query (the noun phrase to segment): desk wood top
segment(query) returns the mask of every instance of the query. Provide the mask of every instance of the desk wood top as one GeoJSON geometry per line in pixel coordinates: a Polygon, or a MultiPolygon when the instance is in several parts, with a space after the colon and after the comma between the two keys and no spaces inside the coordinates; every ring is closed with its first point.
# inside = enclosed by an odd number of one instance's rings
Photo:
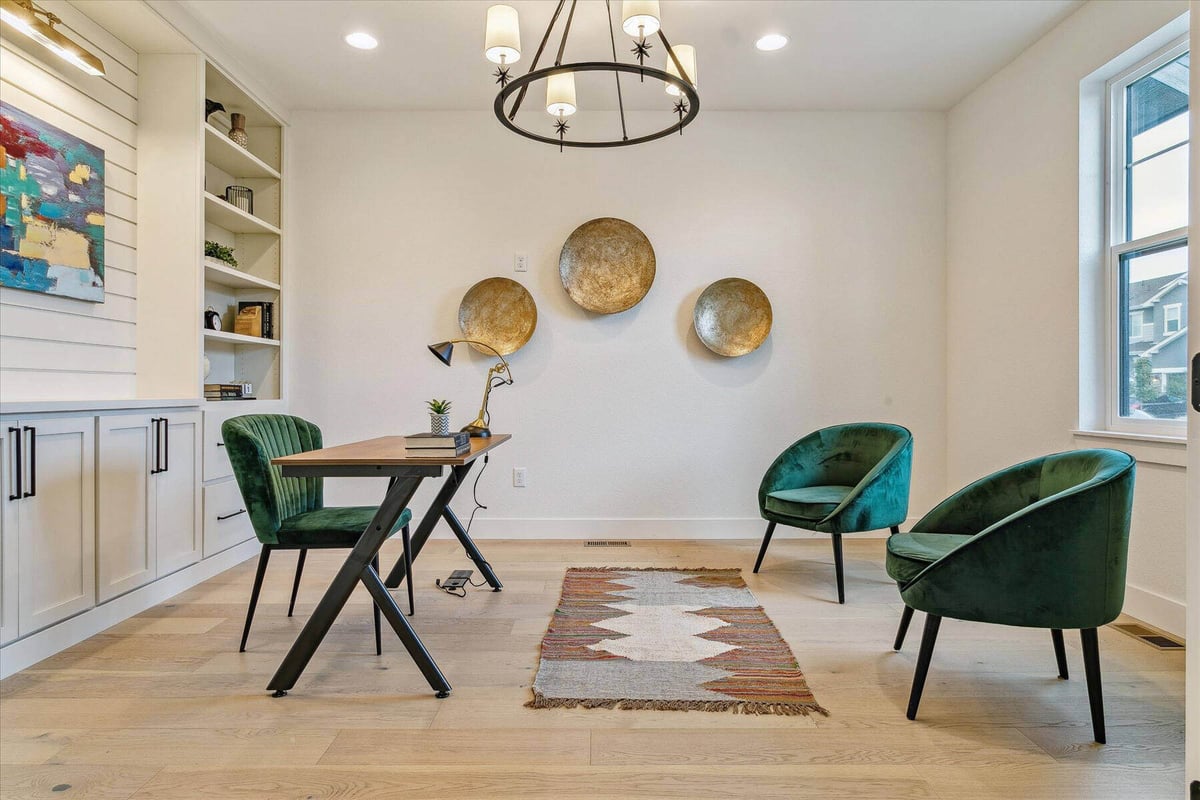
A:
{"type": "Polygon", "coordinates": [[[511,434],[494,434],[487,438],[470,438],[471,450],[459,456],[417,457],[404,448],[404,436],[388,436],[323,448],[272,459],[272,464],[288,467],[367,466],[460,466],[468,463],[510,439],[511,434]]]}

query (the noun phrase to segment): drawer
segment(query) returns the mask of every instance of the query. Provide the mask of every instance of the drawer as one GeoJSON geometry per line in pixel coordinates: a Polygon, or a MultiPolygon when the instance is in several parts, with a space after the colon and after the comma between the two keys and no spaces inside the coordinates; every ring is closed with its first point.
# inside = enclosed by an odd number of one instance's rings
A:
{"type": "Polygon", "coordinates": [[[207,557],[254,537],[254,532],[236,481],[230,480],[204,487],[204,523],[203,556],[207,557]]]}
{"type": "Polygon", "coordinates": [[[232,468],[222,440],[221,427],[226,418],[237,415],[215,411],[204,411],[203,480],[208,481],[232,476],[232,468]]]}

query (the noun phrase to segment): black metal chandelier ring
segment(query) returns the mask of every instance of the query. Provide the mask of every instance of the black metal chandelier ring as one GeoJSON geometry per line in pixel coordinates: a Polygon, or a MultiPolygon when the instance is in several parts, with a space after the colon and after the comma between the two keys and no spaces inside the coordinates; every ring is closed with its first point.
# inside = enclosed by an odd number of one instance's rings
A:
{"type": "Polygon", "coordinates": [[[597,148],[627,146],[656,140],[679,132],[694,120],[699,111],[700,103],[699,95],[693,85],[661,69],[618,62],[581,62],[537,69],[508,82],[497,95],[494,104],[495,115],[504,126],[522,136],[539,142],[566,147],[597,148]],[[657,79],[678,89],[686,99],[686,109],[680,120],[661,130],[642,136],[617,140],[586,141],[572,140],[538,134],[518,126],[505,110],[506,101],[516,92],[520,92],[536,81],[546,79],[556,74],[594,71],[633,74],[657,79]]]}

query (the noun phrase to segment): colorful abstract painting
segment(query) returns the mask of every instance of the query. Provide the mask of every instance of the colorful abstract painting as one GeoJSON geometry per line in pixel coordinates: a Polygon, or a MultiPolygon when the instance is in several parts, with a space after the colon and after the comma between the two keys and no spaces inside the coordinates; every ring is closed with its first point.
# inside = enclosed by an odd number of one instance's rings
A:
{"type": "Polygon", "coordinates": [[[0,286],[27,290],[97,302],[104,302],[104,151],[64,131],[0,101],[0,286]]]}

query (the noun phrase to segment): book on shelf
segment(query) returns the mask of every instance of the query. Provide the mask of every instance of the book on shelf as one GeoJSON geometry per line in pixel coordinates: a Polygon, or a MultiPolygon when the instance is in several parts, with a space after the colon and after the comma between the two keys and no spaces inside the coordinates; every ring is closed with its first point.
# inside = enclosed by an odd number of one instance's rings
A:
{"type": "Polygon", "coordinates": [[[204,384],[204,393],[205,399],[214,400],[248,399],[254,399],[252,395],[252,385],[248,383],[216,383],[212,384],[204,384]]]}
{"type": "Polygon", "coordinates": [[[437,435],[430,433],[424,433],[408,435],[404,437],[405,448],[410,450],[421,449],[447,449],[452,450],[465,446],[469,448],[469,433],[459,431],[444,435],[437,435]]]}
{"type": "Polygon", "coordinates": [[[245,335],[271,339],[275,339],[274,310],[274,303],[267,301],[240,301],[238,305],[238,310],[235,322],[235,332],[245,335]]]}

